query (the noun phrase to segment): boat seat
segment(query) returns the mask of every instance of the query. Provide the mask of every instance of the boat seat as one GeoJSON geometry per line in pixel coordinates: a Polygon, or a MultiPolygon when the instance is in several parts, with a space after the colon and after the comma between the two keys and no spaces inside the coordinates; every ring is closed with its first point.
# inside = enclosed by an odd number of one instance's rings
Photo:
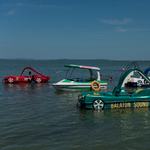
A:
{"type": "Polygon", "coordinates": [[[73,79],[69,79],[71,81],[75,81],[73,79]]]}
{"type": "Polygon", "coordinates": [[[93,81],[95,79],[91,78],[90,77],[89,81],[93,81]]]}
{"type": "Polygon", "coordinates": [[[76,82],[79,82],[79,78],[77,78],[76,82]]]}
{"type": "Polygon", "coordinates": [[[81,79],[77,78],[76,81],[77,82],[83,82],[83,79],[81,79]]]}
{"type": "Polygon", "coordinates": [[[80,82],[83,82],[83,79],[80,79],[80,82]]]}

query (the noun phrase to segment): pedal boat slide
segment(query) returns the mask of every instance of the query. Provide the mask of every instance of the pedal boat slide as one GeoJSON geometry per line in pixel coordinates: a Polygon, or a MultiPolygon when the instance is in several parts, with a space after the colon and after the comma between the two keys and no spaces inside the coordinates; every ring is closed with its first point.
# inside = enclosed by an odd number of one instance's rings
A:
{"type": "Polygon", "coordinates": [[[104,92],[88,91],[82,92],[80,96],[79,94],[78,101],[78,105],[79,103],[80,107],[90,109],[105,109],[109,108],[111,109],[126,108],[135,107],[133,108],[140,107],[149,107],[150,105],[150,89],[139,89],[136,91],[132,93],[128,93],[123,89],[128,80],[133,74],[135,72],[139,74],[149,83],[150,83],[150,80],[147,75],[137,68],[128,69],[122,76],[121,76],[119,81],[117,87],[114,88],[113,92],[104,92]]]}
{"type": "MultiPolygon", "coordinates": [[[[100,76],[100,68],[96,67],[87,66],[75,65],[69,64],[71,65],[65,65],[65,67],[69,67],[69,68],[66,75],[65,79],[62,80],[56,83],[54,83],[52,84],[54,88],[58,90],[75,91],[87,90],[91,90],[91,84],[93,81],[97,81],[100,85],[102,87],[100,88],[105,90],[107,87],[107,83],[103,81],[101,81],[100,76]],[[90,78],[89,79],[77,78],[73,78],[71,77],[73,72],[74,72],[75,69],[83,69],[83,74],[85,70],[89,70],[90,76],[90,78]],[[97,76],[93,73],[94,69],[96,72],[97,76]],[[71,73],[68,72],[71,71],[71,73]]],[[[95,83],[94,87],[98,86],[95,83]]]]}

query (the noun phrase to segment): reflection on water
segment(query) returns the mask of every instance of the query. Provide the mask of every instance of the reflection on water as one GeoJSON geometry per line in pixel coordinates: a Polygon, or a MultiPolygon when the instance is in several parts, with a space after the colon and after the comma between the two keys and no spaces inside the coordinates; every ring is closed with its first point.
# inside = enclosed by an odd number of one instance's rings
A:
{"type": "Polygon", "coordinates": [[[10,93],[12,93],[18,91],[24,91],[28,89],[29,88],[29,84],[13,84],[7,83],[9,84],[5,84],[5,90],[10,93]]]}
{"type": "Polygon", "coordinates": [[[97,119],[101,121],[102,117],[104,119],[108,117],[115,116],[113,117],[127,116],[127,118],[133,114],[133,113],[138,115],[139,114],[143,114],[141,115],[148,116],[145,114],[149,113],[150,109],[149,107],[144,107],[146,108],[133,108],[117,109],[112,109],[98,110],[94,110],[82,109],[78,108],[80,114],[84,115],[85,118],[91,118],[95,117],[100,119],[97,119]]]}
{"type": "MultiPolygon", "coordinates": [[[[105,141],[107,136],[107,141],[112,140],[114,140],[113,138],[114,137],[116,137],[115,139],[115,143],[124,142],[128,142],[128,140],[140,138],[143,138],[143,136],[149,134],[150,132],[149,127],[150,129],[150,108],[146,107],[148,108],[136,108],[116,109],[96,110],[91,110],[79,109],[79,111],[78,111],[81,115],[80,119],[85,122],[84,127],[85,128],[89,129],[89,128],[93,129],[94,127],[95,132],[101,133],[105,139],[105,141]],[[144,134],[142,135],[141,136],[141,131],[144,134]]],[[[101,138],[101,142],[105,142],[102,140],[101,138]]]]}
{"type": "Polygon", "coordinates": [[[53,93],[57,96],[66,96],[67,99],[68,95],[70,97],[71,96],[72,97],[76,97],[77,99],[77,97],[81,92],[67,91],[56,91],[53,93]]]}
{"type": "Polygon", "coordinates": [[[6,83],[5,86],[5,90],[9,93],[13,93],[18,92],[22,93],[22,92],[34,90],[34,91],[39,90],[40,92],[40,89],[42,93],[44,90],[45,89],[49,87],[49,83],[39,83],[35,84],[25,83],[16,84],[6,83]]]}

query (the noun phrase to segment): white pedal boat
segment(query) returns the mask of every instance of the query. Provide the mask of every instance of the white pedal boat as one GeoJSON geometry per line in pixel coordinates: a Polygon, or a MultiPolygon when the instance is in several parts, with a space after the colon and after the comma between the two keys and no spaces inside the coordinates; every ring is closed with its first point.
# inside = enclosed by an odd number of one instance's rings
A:
{"type": "MultiPolygon", "coordinates": [[[[104,91],[107,87],[107,83],[105,81],[101,81],[100,76],[100,68],[96,67],[87,66],[75,65],[71,64],[69,65],[65,65],[65,67],[69,67],[69,68],[66,75],[65,79],[62,80],[56,83],[54,83],[52,84],[55,89],[58,90],[73,91],[90,90],[91,90],[91,83],[94,81],[100,82],[99,83],[101,87],[101,89],[104,89],[104,91]],[[71,76],[73,76],[73,73],[75,69],[79,69],[83,71],[82,78],[78,78],[79,77],[75,78],[71,76]],[[86,74],[87,75],[85,70],[89,70],[90,75],[88,79],[87,78],[85,79],[83,78],[86,74]]],[[[95,87],[97,86],[96,84],[95,87]]]]}
{"type": "MultiPolygon", "coordinates": [[[[133,77],[129,78],[128,82],[127,82],[126,86],[131,87],[150,87],[150,85],[141,75],[139,78],[133,77]]],[[[150,80],[150,68],[147,68],[144,72],[144,73],[150,80]]]]}

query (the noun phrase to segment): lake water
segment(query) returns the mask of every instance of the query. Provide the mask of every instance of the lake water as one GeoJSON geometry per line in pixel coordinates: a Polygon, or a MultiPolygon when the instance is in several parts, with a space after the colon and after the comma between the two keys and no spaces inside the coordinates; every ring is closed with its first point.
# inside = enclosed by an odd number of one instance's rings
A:
{"type": "MultiPolygon", "coordinates": [[[[133,109],[95,110],[89,110],[81,109],[76,107],[77,99],[79,92],[64,92],[56,91],[51,85],[51,84],[59,81],[64,78],[66,73],[64,65],[69,64],[75,64],[99,67],[101,68],[101,72],[104,81],[108,82],[108,91],[112,91],[117,84],[123,69],[129,64],[129,61],[111,61],[89,60],[53,60],[49,61],[31,60],[0,60],[0,80],[9,75],[20,75],[22,70],[27,66],[31,66],[38,72],[51,77],[49,83],[33,84],[35,85],[27,84],[6,84],[3,82],[0,83],[0,127],[0,150],[50,150],[48,149],[58,150],[62,149],[67,150],[75,150],[84,149],[88,150],[111,149],[126,149],[130,150],[145,149],[149,149],[150,145],[149,139],[150,137],[150,109],[148,108],[133,109]],[[112,81],[109,81],[110,76],[114,77],[112,81]]],[[[139,61],[138,64],[141,70],[144,70],[150,66],[150,61],[139,61]]]]}

